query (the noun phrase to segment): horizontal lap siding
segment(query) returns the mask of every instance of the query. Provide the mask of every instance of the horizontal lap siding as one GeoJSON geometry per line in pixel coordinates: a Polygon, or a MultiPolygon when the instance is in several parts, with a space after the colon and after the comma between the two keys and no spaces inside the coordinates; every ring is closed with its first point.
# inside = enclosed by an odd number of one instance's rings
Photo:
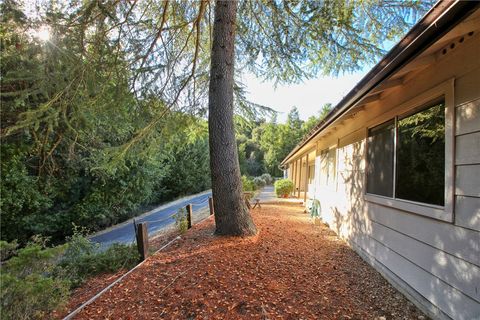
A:
{"type": "Polygon", "coordinates": [[[480,319],[480,129],[480,60],[473,58],[478,56],[480,45],[478,34],[463,50],[457,50],[451,57],[442,60],[432,67],[426,69],[377,103],[366,109],[326,139],[319,141],[317,146],[319,150],[329,146],[332,140],[339,139],[336,191],[319,186],[318,171],[315,178],[316,196],[322,205],[321,216],[340,236],[352,243],[354,248],[367,255],[367,261],[374,262],[389,272],[393,281],[400,279],[405,283],[399,283],[415,296],[420,295],[447,315],[455,319],[480,319]],[[455,165],[455,190],[454,223],[449,223],[390,207],[364,201],[365,149],[366,126],[387,121],[388,106],[396,106],[451,78],[455,78],[454,98],[455,112],[455,135],[453,160],[455,165]]]}
{"type": "MultiPolygon", "coordinates": [[[[456,111],[456,135],[460,135],[472,133],[480,131],[480,98],[472,101],[457,106],[456,111]]],[[[469,96],[474,95],[464,92],[469,96]]],[[[480,73],[480,69],[475,71],[480,73]]],[[[473,81],[480,81],[479,79],[473,81]]],[[[462,81],[460,81],[461,86],[462,81]]],[[[462,98],[461,96],[458,98],[462,98]]],[[[458,81],[457,86],[458,88],[458,81]]],[[[464,100],[465,98],[461,99],[464,100]]]]}
{"type": "Polygon", "coordinates": [[[476,197],[480,197],[480,165],[465,165],[461,166],[457,166],[456,171],[456,186],[455,184],[456,195],[465,196],[476,197]]]}
{"type": "MultiPolygon", "coordinates": [[[[456,165],[463,165],[480,164],[480,132],[475,132],[475,133],[458,136],[456,138],[456,154],[455,159],[456,165]]],[[[472,179],[479,177],[471,177],[472,179]]]]}
{"type": "Polygon", "coordinates": [[[416,292],[420,294],[435,305],[445,313],[454,319],[465,320],[476,319],[480,314],[480,304],[445,282],[421,268],[417,264],[412,262],[399,254],[382,243],[367,235],[360,235],[352,239],[354,243],[361,248],[367,253],[412,287],[416,292]]]}
{"type": "Polygon", "coordinates": [[[374,239],[421,268],[454,287],[478,302],[480,302],[480,293],[477,286],[479,285],[473,281],[480,279],[480,268],[474,265],[438,249],[421,242],[373,221],[371,235],[374,239]]]}
{"type": "MultiPolygon", "coordinates": [[[[456,196],[456,209],[455,224],[459,226],[475,230],[477,231],[480,230],[480,198],[476,197],[456,196]]],[[[480,242],[480,234],[477,239],[477,242],[480,242]]]]}
{"type": "MultiPolygon", "coordinates": [[[[471,230],[433,219],[428,218],[410,213],[372,203],[368,204],[368,212],[370,219],[415,239],[468,262],[480,267],[480,233],[476,231],[471,230]]],[[[432,264],[436,263],[432,260],[432,264]]]]}
{"type": "MultiPolygon", "coordinates": [[[[455,156],[456,160],[455,189],[455,225],[478,231],[480,231],[480,98],[480,68],[477,68],[456,81],[456,95],[455,99],[457,104],[456,111],[456,152],[455,156]]],[[[476,240],[480,243],[480,235],[476,240]]]]}
{"type": "Polygon", "coordinates": [[[338,180],[337,191],[319,187],[317,195],[322,205],[322,217],[340,236],[354,243],[405,282],[418,293],[452,318],[459,319],[471,319],[480,314],[480,234],[473,230],[376,204],[363,202],[364,187],[363,183],[364,171],[364,139],[343,146],[341,140],[338,155],[338,180]]]}

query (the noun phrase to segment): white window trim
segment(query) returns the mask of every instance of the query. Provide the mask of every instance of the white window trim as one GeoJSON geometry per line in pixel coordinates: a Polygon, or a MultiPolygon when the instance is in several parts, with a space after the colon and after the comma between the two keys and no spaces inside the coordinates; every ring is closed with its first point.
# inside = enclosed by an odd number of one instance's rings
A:
{"type": "MultiPolygon", "coordinates": [[[[454,90],[455,80],[452,78],[426,91],[412,99],[387,112],[380,116],[382,121],[377,118],[367,123],[367,137],[368,135],[368,129],[376,126],[384,122],[386,118],[392,119],[412,109],[427,103],[443,96],[445,103],[445,202],[444,206],[440,206],[395,198],[393,198],[367,193],[365,189],[364,199],[369,202],[391,207],[401,210],[452,223],[454,216],[454,185],[455,127],[454,129],[455,119],[454,90]]],[[[366,144],[364,159],[367,161],[366,165],[368,166],[367,152],[368,144],[366,144]]]]}

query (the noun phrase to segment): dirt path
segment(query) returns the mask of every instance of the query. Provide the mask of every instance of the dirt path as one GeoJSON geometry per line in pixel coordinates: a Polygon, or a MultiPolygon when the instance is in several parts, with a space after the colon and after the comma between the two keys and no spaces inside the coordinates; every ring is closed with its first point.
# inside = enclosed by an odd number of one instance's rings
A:
{"type": "Polygon", "coordinates": [[[278,205],[265,205],[253,211],[254,219],[260,231],[257,237],[245,239],[212,236],[214,226],[211,218],[194,227],[178,242],[165,251],[152,257],[141,267],[79,314],[78,319],[376,319],[425,319],[426,317],[401,295],[326,227],[312,225],[301,207],[297,205],[282,204],[278,205]]]}

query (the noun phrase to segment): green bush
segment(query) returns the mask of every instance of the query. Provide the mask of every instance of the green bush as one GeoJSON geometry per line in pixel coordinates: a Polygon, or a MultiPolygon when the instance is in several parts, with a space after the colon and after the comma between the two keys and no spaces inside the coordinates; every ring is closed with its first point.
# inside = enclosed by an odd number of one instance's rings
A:
{"type": "Polygon", "coordinates": [[[261,177],[255,177],[253,180],[254,183],[257,188],[261,188],[265,186],[266,185],[266,181],[261,177]]]}
{"type": "Polygon", "coordinates": [[[182,208],[178,210],[174,217],[175,217],[175,224],[179,232],[183,234],[184,233],[188,230],[188,223],[187,216],[187,212],[185,208],[182,208]]]}
{"type": "Polygon", "coordinates": [[[9,273],[3,272],[0,276],[2,284],[1,295],[1,318],[6,320],[9,319],[45,319],[54,310],[60,307],[66,303],[69,292],[68,282],[59,278],[50,277],[39,274],[32,274],[23,278],[19,278],[9,273]]]}
{"type": "Polygon", "coordinates": [[[271,185],[273,183],[273,179],[271,175],[267,173],[265,173],[261,175],[261,178],[265,181],[266,185],[271,185]]]}
{"type": "Polygon", "coordinates": [[[280,179],[282,180],[277,180],[274,185],[275,189],[275,194],[276,192],[277,197],[288,197],[288,196],[294,189],[294,185],[292,181],[288,179],[280,179]]]}
{"type": "Polygon", "coordinates": [[[4,241],[0,240],[0,261],[3,261],[9,258],[15,254],[18,246],[18,243],[15,241],[9,243],[9,242],[4,241]]]}
{"type": "Polygon", "coordinates": [[[115,243],[104,251],[100,251],[98,244],[94,244],[77,231],[69,240],[65,253],[62,257],[56,269],[57,274],[71,282],[72,286],[78,286],[89,277],[102,273],[115,272],[121,269],[130,269],[138,263],[139,259],[139,255],[135,246],[115,243]]]}
{"type": "Polygon", "coordinates": [[[248,177],[244,175],[244,176],[241,177],[242,181],[243,191],[247,192],[250,191],[254,191],[257,189],[255,184],[252,178],[248,177]]]}
{"type": "MultiPolygon", "coordinates": [[[[114,244],[105,251],[100,251],[98,245],[93,243],[82,235],[83,230],[75,229],[75,234],[69,238],[67,244],[51,248],[46,248],[46,238],[36,237],[22,249],[18,249],[15,256],[6,261],[2,267],[0,296],[1,306],[1,319],[47,319],[52,311],[59,308],[66,303],[71,288],[79,285],[89,277],[100,273],[115,272],[124,268],[130,269],[138,263],[139,255],[134,245],[114,244]]],[[[1,242],[2,257],[9,254],[16,248],[16,243],[1,242]]]]}
{"type": "Polygon", "coordinates": [[[1,319],[42,319],[47,318],[52,311],[60,307],[66,303],[69,293],[70,284],[68,280],[57,276],[54,272],[55,265],[65,247],[45,248],[45,240],[37,237],[24,248],[18,250],[17,255],[6,261],[2,268],[0,276],[1,286],[0,294],[1,308],[1,319]]]}

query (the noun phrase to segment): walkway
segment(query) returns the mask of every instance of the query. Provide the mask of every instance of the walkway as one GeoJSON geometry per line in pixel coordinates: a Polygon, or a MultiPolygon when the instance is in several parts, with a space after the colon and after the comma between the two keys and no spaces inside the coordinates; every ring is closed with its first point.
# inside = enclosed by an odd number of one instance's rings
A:
{"type": "Polygon", "coordinates": [[[299,204],[303,204],[303,198],[289,197],[291,198],[278,198],[275,193],[274,186],[272,185],[268,185],[263,188],[260,192],[260,193],[256,198],[260,198],[260,203],[270,203],[274,202],[277,203],[281,202],[284,203],[299,204]]]}
{"type": "Polygon", "coordinates": [[[264,204],[251,212],[260,234],[251,238],[213,237],[214,226],[212,217],[193,227],[179,240],[165,250],[149,258],[144,264],[79,314],[76,319],[282,319],[425,319],[425,316],[383,279],[380,274],[369,266],[327,227],[314,225],[303,211],[303,207],[297,204],[264,204]]]}
{"type": "Polygon", "coordinates": [[[255,198],[259,198],[261,203],[267,202],[274,201],[277,199],[274,191],[274,186],[272,185],[267,185],[261,190],[259,195],[255,198]]]}

